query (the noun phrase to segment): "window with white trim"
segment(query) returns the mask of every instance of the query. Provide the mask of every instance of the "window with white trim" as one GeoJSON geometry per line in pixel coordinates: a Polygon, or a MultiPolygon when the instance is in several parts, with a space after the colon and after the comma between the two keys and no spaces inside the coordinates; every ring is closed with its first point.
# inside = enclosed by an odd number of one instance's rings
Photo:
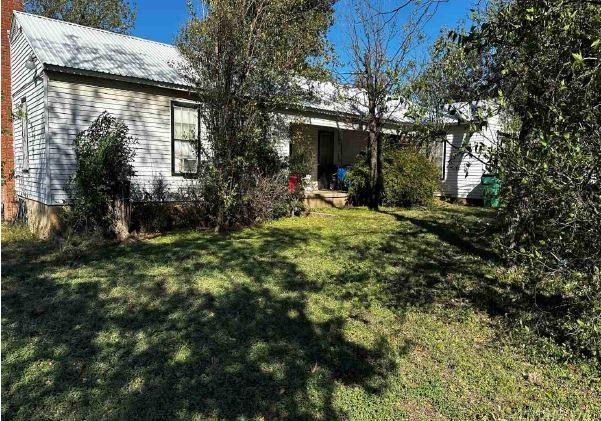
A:
{"type": "Polygon", "coordinates": [[[172,174],[179,175],[193,174],[197,172],[199,156],[199,114],[198,105],[176,102],[172,102],[172,174]]]}
{"type": "Polygon", "coordinates": [[[22,156],[22,171],[29,171],[29,141],[27,109],[27,105],[26,98],[22,98],[19,110],[20,121],[21,125],[21,134],[22,156]]]}

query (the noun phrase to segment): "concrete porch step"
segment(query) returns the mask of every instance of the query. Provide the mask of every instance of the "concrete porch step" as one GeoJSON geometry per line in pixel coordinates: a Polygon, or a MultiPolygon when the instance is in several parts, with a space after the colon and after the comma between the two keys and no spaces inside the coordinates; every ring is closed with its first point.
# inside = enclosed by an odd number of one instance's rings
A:
{"type": "Polygon", "coordinates": [[[309,208],[318,208],[331,207],[342,208],[346,206],[347,202],[348,193],[343,191],[331,190],[317,190],[310,192],[306,192],[304,201],[306,206],[309,208]]]}

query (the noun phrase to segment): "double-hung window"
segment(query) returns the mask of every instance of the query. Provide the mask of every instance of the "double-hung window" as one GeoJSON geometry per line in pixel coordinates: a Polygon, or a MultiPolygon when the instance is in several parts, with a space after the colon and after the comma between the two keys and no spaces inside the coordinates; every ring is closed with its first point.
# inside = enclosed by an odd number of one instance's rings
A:
{"type": "Polygon", "coordinates": [[[172,173],[175,175],[187,175],[196,173],[198,168],[199,154],[199,110],[197,105],[178,102],[172,102],[172,173]]]}
{"type": "Polygon", "coordinates": [[[21,103],[19,112],[21,128],[21,134],[22,156],[22,171],[29,171],[29,141],[27,109],[27,103],[25,98],[21,99],[21,103]]]}

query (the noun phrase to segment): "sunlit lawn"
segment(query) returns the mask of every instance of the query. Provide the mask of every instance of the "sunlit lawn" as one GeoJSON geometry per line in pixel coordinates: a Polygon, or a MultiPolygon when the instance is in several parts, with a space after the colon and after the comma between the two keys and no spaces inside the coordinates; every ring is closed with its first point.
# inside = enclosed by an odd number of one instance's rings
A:
{"type": "Polygon", "coordinates": [[[434,209],[372,213],[361,209],[319,211],[307,217],[285,219],[225,236],[201,232],[181,232],[118,245],[41,243],[18,228],[4,226],[2,244],[2,416],[23,419],[175,418],[278,419],[411,419],[497,417],[600,418],[601,390],[599,375],[590,363],[562,362],[547,349],[508,328],[501,305],[504,287],[497,282],[499,265],[488,247],[487,218],[494,215],[474,208],[440,205],[434,209]]]}

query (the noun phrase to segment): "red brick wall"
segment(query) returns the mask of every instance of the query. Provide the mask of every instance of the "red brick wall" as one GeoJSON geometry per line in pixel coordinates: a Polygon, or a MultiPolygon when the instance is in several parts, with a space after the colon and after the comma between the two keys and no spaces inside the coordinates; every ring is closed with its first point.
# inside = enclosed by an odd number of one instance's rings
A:
{"type": "Polygon", "coordinates": [[[16,216],[17,210],[17,204],[14,179],[10,176],[14,173],[14,160],[12,130],[11,103],[10,68],[10,56],[8,30],[10,30],[13,10],[22,10],[22,0],[1,0],[1,74],[0,79],[1,87],[0,91],[1,99],[1,158],[3,165],[3,177],[6,181],[2,188],[1,201],[2,199],[2,218],[10,220],[16,216]]]}

